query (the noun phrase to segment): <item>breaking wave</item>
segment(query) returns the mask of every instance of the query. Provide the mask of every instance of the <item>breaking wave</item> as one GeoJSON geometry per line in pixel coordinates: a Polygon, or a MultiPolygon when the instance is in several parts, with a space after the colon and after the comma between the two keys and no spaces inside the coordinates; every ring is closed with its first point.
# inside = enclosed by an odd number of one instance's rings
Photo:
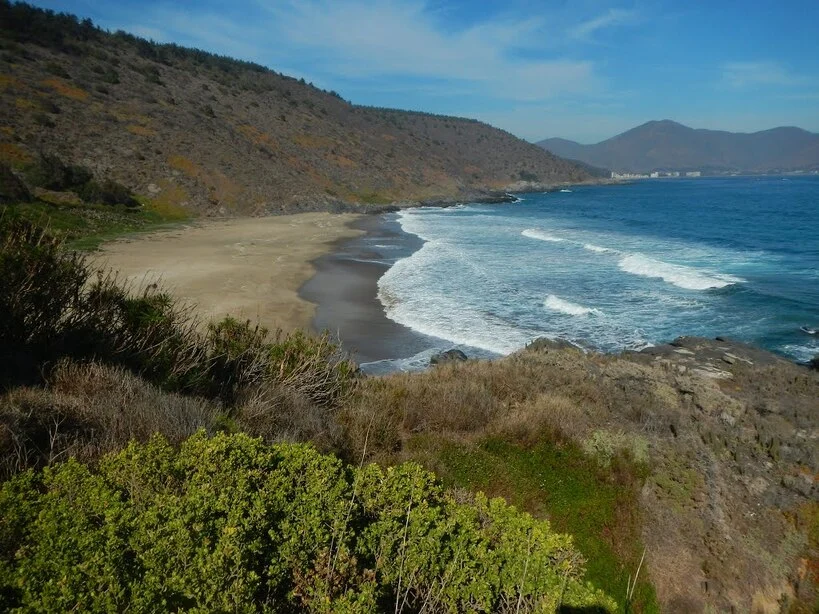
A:
{"type": "Polygon", "coordinates": [[[653,278],[659,278],[666,282],[681,288],[691,290],[705,290],[715,288],[720,288],[739,283],[744,283],[744,279],[729,275],[721,274],[686,266],[667,263],[639,254],[631,254],[622,258],[618,264],[619,268],[625,272],[644,277],[653,278]]]}
{"type": "Polygon", "coordinates": [[[545,307],[554,311],[568,315],[577,316],[593,314],[597,314],[601,313],[598,309],[586,307],[560,298],[555,295],[549,295],[544,302],[545,307]]]}
{"type": "Polygon", "coordinates": [[[565,240],[537,229],[531,229],[527,229],[521,232],[521,235],[530,238],[543,241],[552,242],[561,242],[565,240]]]}

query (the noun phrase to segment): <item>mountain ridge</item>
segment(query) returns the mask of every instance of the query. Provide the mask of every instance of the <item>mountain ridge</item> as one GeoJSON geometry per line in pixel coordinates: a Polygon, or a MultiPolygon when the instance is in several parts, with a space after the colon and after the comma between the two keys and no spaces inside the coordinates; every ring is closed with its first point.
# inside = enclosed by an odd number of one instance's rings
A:
{"type": "Polygon", "coordinates": [[[471,119],[353,105],[337,95],[262,66],[172,44],[158,44],[123,32],[109,33],[78,17],[0,0],[0,161],[23,173],[43,152],[89,169],[97,179],[114,179],[145,199],[167,206],[210,215],[238,215],[339,208],[351,203],[363,206],[401,201],[421,201],[485,197],[508,189],[581,182],[590,178],[586,171],[504,131],[471,119]]]}
{"type": "Polygon", "coordinates": [[[750,133],[736,133],[722,130],[696,129],[668,119],[649,121],[599,143],[586,145],[562,138],[552,138],[539,141],[538,145],[559,156],[619,172],[685,171],[694,170],[717,172],[755,172],[809,170],[819,169],[819,135],[794,126],[782,126],[750,133]]]}

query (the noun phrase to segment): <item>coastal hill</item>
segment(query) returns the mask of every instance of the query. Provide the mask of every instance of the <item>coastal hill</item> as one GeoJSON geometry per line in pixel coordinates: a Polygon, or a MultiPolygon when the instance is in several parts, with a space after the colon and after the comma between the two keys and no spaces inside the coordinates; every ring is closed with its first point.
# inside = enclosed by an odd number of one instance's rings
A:
{"type": "Polygon", "coordinates": [[[754,172],[806,170],[819,170],[819,135],[794,127],[780,127],[753,133],[739,133],[691,128],[670,120],[648,122],[597,144],[585,145],[561,138],[551,138],[538,142],[539,146],[559,156],[620,172],[684,171],[739,172],[743,171],[754,172]]]}
{"type": "Polygon", "coordinates": [[[222,215],[332,208],[341,203],[377,204],[403,200],[427,200],[476,197],[514,185],[580,182],[590,177],[586,171],[508,133],[475,120],[353,105],[336,94],[257,65],[171,44],[156,44],[122,32],[109,33],[94,26],[90,21],[1,0],[0,15],[0,161],[20,170],[33,163],[41,152],[59,156],[65,163],[85,166],[96,176],[119,182],[141,197],[194,212],[222,215]]]}

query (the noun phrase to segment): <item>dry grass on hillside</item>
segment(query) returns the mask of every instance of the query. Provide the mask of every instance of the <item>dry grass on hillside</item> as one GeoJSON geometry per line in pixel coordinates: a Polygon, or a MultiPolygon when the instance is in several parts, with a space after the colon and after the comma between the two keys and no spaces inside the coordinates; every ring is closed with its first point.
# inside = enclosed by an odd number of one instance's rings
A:
{"type": "Polygon", "coordinates": [[[32,29],[32,18],[15,24],[10,14],[0,13],[0,137],[0,161],[21,166],[42,150],[111,177],[150,200],[174,198],[174,205],[217,215],[327,209],[345,203],[373,204],[407,199],[466,198],[486,190],[498,190],[523,179],[550,184],[584,181],[589,176],[585,170],[499,129],[468,119],[356,106],[304,82],[264,68],[171,45],[158,45],[123,34],[115,35],[77,25],[76,37],[63,23],[31,7],[39,29],[32,29]],[[29,101],[25,108],[18,107],[17,100],[29,101]]]}
{"type": "Polygon", "coordinates": [[[440,451],[456,441],[476,451],[475,462],[480,462],[484,441],[504,440],[526,449],[546,441],[572,442],[603,465],[622,455],[647,464],[648,472],[641,494],[642,538],[646,545],[649,570],[666,611],[695,611],[705,607],[750,609],[752,602],[810,603],[815,575],[798,570],[816,568],[816,546],[807,541],[811,517],[815,525],[817,458],[815,452],[815,399],[819,398],[819,374],[784,362],[769,366],[731,365],[732,380],[717,381],[677,367],[673,362],[587,354],[569,348],[520,353],[504,360],[445,365],[424,373],[400,374],[366,380],[358,397],[341,412],[348,440],[355,452],[386,462],[415,458],[434,467],[441,464],[440,451]]]}

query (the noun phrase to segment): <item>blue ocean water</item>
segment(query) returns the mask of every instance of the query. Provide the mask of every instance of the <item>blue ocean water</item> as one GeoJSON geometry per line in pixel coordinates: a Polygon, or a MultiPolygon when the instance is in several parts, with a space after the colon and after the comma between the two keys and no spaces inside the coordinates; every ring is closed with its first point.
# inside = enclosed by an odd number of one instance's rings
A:
{"type": "Polygon", "coordinates": [[[523,195],[519,203],[412,209],[395,214],[402,229],[425,240],[420,250],[397,260],[378,282],[379,297],[389,318],[441,341],[440,347],[463,347],[473,355],[493,356],[511,353],[538,336],[558,337],[605,351],[642,348],[671,340],[680,335],[725,336],[757,345],[803,362],[819,353],[819,337],[800,328],[819,329],[819,176],[715,178],[640,181],[629,185],[575,187],[570,191],[523,195]]]}

